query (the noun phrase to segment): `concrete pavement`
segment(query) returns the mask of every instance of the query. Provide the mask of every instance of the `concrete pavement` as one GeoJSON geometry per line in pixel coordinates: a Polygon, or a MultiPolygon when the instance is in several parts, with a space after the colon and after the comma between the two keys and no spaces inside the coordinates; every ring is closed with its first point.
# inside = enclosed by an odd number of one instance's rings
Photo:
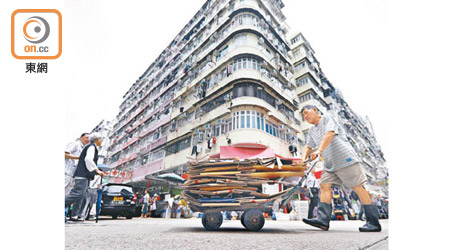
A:
{"type": "Polygon", "coordinates": [[[128,220],[121,218],[114,220],[104,217],[97,223],[93,221],[87,221],[83,223],[65,224],[65,241],[66,249],[100,249],[104,250],[125,249],[212,249],[216,250],[221,249],[307,249],[315,250],[320,249],[366,249],[375,250],[388,249],[388,235],[389,231],[388,220],[380,220],[383,230],[379,233],[360,233],[357,229],[365,223],[360,221],[331,221],[330,231],[323,231],[309,226],[300,221],[278,221],[266,220],[264,227],[260,232],[249,232],[241,224],[239,220],[225,220],[219,230],[214,232],[206,231],[203,227],[200,219],[196,218],[188,219],[135,218],[128,220]]]}

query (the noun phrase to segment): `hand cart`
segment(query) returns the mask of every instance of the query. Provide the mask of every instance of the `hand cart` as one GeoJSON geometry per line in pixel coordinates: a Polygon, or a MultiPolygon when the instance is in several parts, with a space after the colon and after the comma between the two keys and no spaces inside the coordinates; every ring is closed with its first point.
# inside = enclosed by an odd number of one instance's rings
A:
{"type": "MultiPolygon", "coordinates": [[[[241,223],[247,230],[254,231],[260,231],[264,225],[265,221],[263,214],[263,212],[271,212],[273,204],[276,199],[271,199],[270,201],[263,203],[251,203],[244,205],[235,205],[230,202],[230,206],[226,206],[210,208],[204,208],[190,204],[191,209],[195,212],[203,212],[202,223],[205,229],[211,231],[215,231],[219,229],[223,221],[223,217],[221,211],[245,211],[241,216],[241,223]]],[[[309,166],[307,170],[300,180],[297,185],[281,192],[282,193],[277,194],[277,199],[281,197],[282,201],[282,206],[285,206],[290,199],[299,189],[311,171],[320,159],[318,156],[314,161],[308,160],[304,162],[309,166]]]]}

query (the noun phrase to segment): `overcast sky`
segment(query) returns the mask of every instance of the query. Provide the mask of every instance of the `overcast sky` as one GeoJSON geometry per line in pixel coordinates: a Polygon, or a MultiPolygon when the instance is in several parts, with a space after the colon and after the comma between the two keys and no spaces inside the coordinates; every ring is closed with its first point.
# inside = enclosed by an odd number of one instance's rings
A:
{"type": "MultiPolygon", "coordinates": [[[[103,119],[112,120],[117,114],[124,94],[136,80],[175,37],[203,4],[204,0],[180,1],[129,1],[124,9],[123,1],[67,1],[65,14],[66,22],[65,33],[68,44],[64,53],[67,68],[74,69],[66,80],[65,104],[66,108],[66,142],[76,139],[83,131],[89,131],[103,119]],[[95,95],[95,109],[87,97],[95,95]]],[[[285,0],[284,12],[292,32],[301,31],[309,41],[315,51],[322,68],[330,81],[343,92],[344,97],[354,110],[361,115],[369,115],[382,149],[387,143],[386,122],[376,104],[384,90],[379,88],[379,82],[384,80],[379,72],[384,60],[385,38],[387,7],[386,1],[379,0],[366,3],[362,1],[311,1],[285,0]]]]}

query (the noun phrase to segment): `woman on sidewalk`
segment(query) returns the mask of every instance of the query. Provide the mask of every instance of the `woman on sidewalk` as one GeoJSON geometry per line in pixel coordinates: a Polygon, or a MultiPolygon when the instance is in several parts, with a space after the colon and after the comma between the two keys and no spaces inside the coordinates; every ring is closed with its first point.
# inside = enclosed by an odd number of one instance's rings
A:
{"type": "Polygon", "coordinates": [[[150,197],[148,193],[148,190],[145,190],[145,194],[143,198],[143,204],[141,218],[147,218],[147,211],[149,199],[150,197]]]}

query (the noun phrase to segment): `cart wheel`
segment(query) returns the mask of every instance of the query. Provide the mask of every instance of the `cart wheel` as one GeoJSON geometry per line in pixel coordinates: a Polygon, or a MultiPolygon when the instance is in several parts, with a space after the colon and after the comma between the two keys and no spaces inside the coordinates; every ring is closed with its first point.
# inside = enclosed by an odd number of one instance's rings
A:
{"type": "Polygon", "coordinates": [[[223,218],[221,213],[219,212],[214,212],[210,213],[207,213],[203,214],[202,221],[202,223],[205,229],[210,231],[214,231],[218,230],[221,225],[223,221],[223,218]]]}
{"type": "Polygon", "coordinates": [[[251,231],[256,231],[254,232],[261,230],[264,225],[265,221],[264,217],[262,213],[262,212],[257,209],[252,209],[246,212],[245,211],[243,223],[246,228],[251,231]]]}
{"type": "Polygon", "coordinates": [[[246,227],[244,221],[245,215],[247,212],[248,211],[244,211],[242,215],[241,213],[241,219],[240,219],[243,226],[246,227]]]}

